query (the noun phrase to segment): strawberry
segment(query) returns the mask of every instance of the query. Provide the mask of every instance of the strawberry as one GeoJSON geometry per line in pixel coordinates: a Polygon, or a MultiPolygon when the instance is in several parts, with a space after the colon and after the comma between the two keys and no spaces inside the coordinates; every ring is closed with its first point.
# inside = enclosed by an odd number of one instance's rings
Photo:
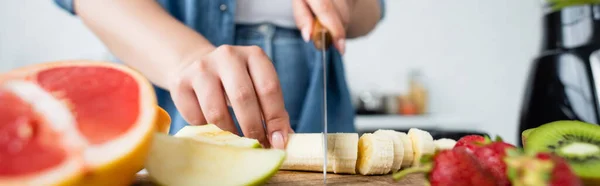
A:
{"type": "Polygon", "coordinates": [[[562,157],[549,153],[538,153],[534,155],[525,155],[520,151],[515,150],[507,152],[510,154],[504,159],[508,167],[508,177],[514,186],[536,186],[540,185],[549,186],[583,186],[582,182],[578,176],[573,171],[567,162],[562,157]]]}
{"type": "Polygon", "coordinates": [[[485,144],[489,138],[479,135],[466,135],[468,136],[464,136],[458,140],[454,147],[454,148],[461,147],[466,147],[468,151],[472,152],[474,149],[479,147],[479,143],[485,144]]]}
{"type": "Polygon", "coordinates": [[[458,147],[460,148],[455,148],[436,152],[433,156],[424,156],[421,163],[418,166],[405,169],[393,175],[394,180],[400,179],[408,174],[417,173],[425,173],[431,186],[496,186],[496,181],[491,175],[491,173],[480,167],[472,153],[468,152],[467,147],[458,147]]]}
{"type": "Polygon", "coordinates": [[[492,173],[492,174],[497,181],[499,186],[511,186],[510,182],[506,175],[506,165],[504,159],[506,156],[506,151],[509,149],[515,149],[515,146],[504,142],[499,138],[496,141],[486,145],[474,149],[473,153],[476,158],[483,168],[492,173]]]}

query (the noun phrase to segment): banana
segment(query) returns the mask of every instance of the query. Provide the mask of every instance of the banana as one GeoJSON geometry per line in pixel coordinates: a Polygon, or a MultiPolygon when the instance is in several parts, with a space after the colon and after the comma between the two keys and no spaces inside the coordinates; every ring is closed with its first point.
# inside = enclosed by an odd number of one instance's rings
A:
{"type": "MultiPolygon", "coordinates": [[[[376,131],[372,134],[378,135],[382,135],[388,137],[393,141],[394,147],[394,158],[391,170],[390,172],[395,172],[401,169],[404,158],[404,143],[398,132],[393,130],[383,130],[381,129],[376,131]]],[[[412,146],[412,143],[408,145],[412,146]]]]}
{"type": "Polygon", "coordinates": [[[359,173],[363,175],[368,175],[385,174],[389,173],[392,168],[394,161],[394,145],[393,141],[389,137],[381,135],[376,135],[369,133],[364,133],[360,138],[358,144],[358,160],[356,164],[359,173]]]}
{"type": "MultiPolygon", "coordinates": [[[[295,134],[289,134],[286,150],[286,158],[280,169],[285,170],[310,171],[322,171],[323,161],[323,148],[322,133],[297,133],[295,134]]],[[[339,173],[356,174],[356,162],[358,154],[358,144],[359,138],[357,133],[333,133],[328,135],[328,143],[327,172],[339,173]]]]}
{"type": "Polygon", "coordinates": [[[402,168],[409,167],[412,165],[414,159],[414,155],[413,144],[411,139],[406,133],[402,132],[397,132],[398,137],[399,136],[403,143],[404,151],[404,157],[402,163],[402,168]]]}
{"type": "Polygon", "coordinates": [[[455,146],[456,142],[455,140],[446,138],[442,138],[434,141],[434,145],[436,146],[436,150],[440,150],[451,149],[455,146]]]}
{"type": "Polygon", "coordinates": [[[234,146],[239,147],[254,148],[258,148],[262,147],[258,140],[239,136],[232,133],[228,131],[224,131],[217,126],[213,124],[205,124],[207,125],[191,126],[186,126],[179,130],[174,136],[177,137],[190,138],[199,141],[212,144],[234,146]]]}
{"type": "Polygon", "coordinates": [[[408,135],[412,141],[412,144],[414,153],[413,166],[418,165],[420,164],[420,160],[423,155],[430,155],[435,153],[435,147],[433,137],[428,132],[421,130],[417,128],[412,128],[408,130],[408,135]]]}

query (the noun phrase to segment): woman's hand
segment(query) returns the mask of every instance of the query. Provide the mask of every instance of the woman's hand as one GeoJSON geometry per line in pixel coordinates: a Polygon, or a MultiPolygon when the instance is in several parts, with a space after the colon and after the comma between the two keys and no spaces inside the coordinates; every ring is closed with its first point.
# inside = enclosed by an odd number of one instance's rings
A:
{"type": "Polygon", "coordinates": [[[321,21],[322,25],[330,31],[334,42],[334,46],[343,54],[345,51],[345,46],[346,30],[350,21],[352,9],[356,0],[293,0],[293,7],[295,20],[298,27],[301,31],[304,39],[306,41],[310,40],[311,33],[313,28],[315,17],[316,17],[321,21]]]}
{"type": "Polygon", "coordinates": [[[259,140],[264,147],[284,148],[288,133],[293,133],[289,121],[289,116],[285,108],[281,87],[273,64],[263,51],[258,46],[236,46],[222,45],[207,54],[203,53],[191,55],[180,69],[171,76],[170,90],[175,104],[185,120],[192,125],[211,123],[218,125],[222,129],[238,133],[227,107],[230,101],[241,128],[245,136],[259,140]],[[263,126],[263,116],[267,130],[263,126]]]}

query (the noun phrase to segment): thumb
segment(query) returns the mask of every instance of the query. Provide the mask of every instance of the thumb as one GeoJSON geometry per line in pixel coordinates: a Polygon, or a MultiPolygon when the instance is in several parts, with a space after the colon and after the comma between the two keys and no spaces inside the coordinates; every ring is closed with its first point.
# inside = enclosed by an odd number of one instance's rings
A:
{"type": "Polygon", "coordinates": [[[306,0],[293,0],[293,10],[295,21],[297,26],[301,32],[303,38],[307,43],[310,39],[310,38],[312,30],[314,18],[311,10],[305,1],[306,0]]]}

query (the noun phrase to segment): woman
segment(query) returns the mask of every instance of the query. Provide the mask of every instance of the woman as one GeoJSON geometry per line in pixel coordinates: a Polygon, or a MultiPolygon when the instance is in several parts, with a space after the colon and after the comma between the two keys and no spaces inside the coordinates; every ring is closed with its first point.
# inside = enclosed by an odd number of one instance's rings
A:
{"type": "Polygon", "coordinates": [[[332,35],[334,44],[327,52],[328,74],[328,128],[330,132],[354,132],[354,112],[345,78],[341,54],[345,49],[345,39],[363,36],[370,32],[383,17],[384,0],[168,0],[54,0],[60,7],[81,18],[119,60],[143,73],[155,85],[160,106],[166,109],[173,119],[171,132],[174,133],[187,124],[196,125],[213,123],[226,130],[259,140],[265,147],[284,148],[289,132],[322,132],[322,65],[321,53],[309,42],[315,16],[332,35]]]}

